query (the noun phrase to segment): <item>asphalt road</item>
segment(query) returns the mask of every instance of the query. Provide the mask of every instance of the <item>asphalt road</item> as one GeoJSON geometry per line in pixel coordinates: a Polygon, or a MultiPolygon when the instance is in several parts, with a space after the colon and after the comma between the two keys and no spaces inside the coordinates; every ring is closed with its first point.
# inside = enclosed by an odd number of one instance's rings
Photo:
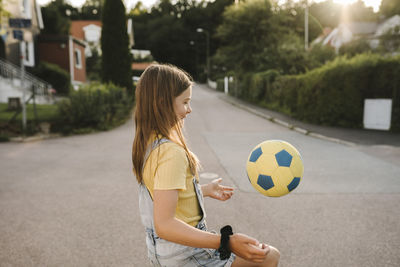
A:
{"type": "MultiPolygon", "coordinates": [[[[225,183],[236,187],[235,196],[225,203],[206,199],[207,219],[210,228],[217,229],[226,224],[231,224],[236,232],[243,232],[275,246],[281,251],[281,266],[317,267],[346,266],[400,266],[400,153],[390,153],[382,157],[382,150],[377,154],[367,145],[348,146],[303,135],[235,107],[218,97],[218,93],[196,85],[193,91],[192,112],[185,122],[191,148],[201,160],[204,172],[215,173],[224,178],[225,183]],[[250,150],[265,139],[283,139],[294,145],[302,155],[305,166],[304,178],[297,189],[288,195],[280,198],[268,198],[258,193],[248,184],[245,172],[245,163],[250,150]]],[[[131,171],[130,153],[133,136],[133,125],[131,121],[124,125],[108,132],[53,139],[29,143],[0,143],[0,266],[147,266],[143,231],[138,212],[137,186],[131,171]]],[[[398,148],[387,146],[390,151],[398,148]]]]}

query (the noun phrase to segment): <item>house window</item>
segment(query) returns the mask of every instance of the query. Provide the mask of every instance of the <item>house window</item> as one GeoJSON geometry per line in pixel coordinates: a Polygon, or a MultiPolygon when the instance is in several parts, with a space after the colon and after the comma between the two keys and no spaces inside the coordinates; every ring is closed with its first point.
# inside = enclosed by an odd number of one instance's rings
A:
{"type": "Polygon", "coordinates": [[[75,49],[74,56],[75,54],[75,67],[81,69],[82,67],[82,60],[81,51],[79,49],[75,49]]]}

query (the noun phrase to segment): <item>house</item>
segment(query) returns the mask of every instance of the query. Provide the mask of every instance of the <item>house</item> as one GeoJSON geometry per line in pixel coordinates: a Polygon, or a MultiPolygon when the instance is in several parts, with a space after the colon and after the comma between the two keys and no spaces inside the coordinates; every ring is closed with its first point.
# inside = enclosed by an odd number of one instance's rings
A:
{"type": "Polygon", "coordinates": [[[387,19],[380,24],[378,26],[373,38],[372,39],[370,43],[372,48],[375,49],[378,47],[380,42],[379,39],[387,33],[398,34],[400,33],[400,15],[396,15],[387,19]],[[397,33],[394,32],[397,30],[397,33]]]}
{"type": "Polygon", "coordinates": [[[40,35],[38,39],[38,48],[39,60],[48,62],[59,66],[65,70],[70,74],[71,84],[75,87],[85,82],[86,82],[86,62],[85,53],[86,43],[69,35],[40,35]]]}
{"type": "MultiPolygon", "coordinates": [[[[74,20],[76,21],[71,21],[70,34],[75,38],[83,41],[88,44],[85,53],[87,57],[93,56],[91,50],[96,49],[99,55],[101,55],[101,36],[102,22],[94,20],[74,20]]],[[[128,19],[127,24],[127,31],[129,38],[129,42],[131,48],[134,44],[132,19],[128,19]]]]}
{"type": "MultiPolygon", "coordinates": [[[[41,43],[40,49],[42,52],[46,51],[45,57],[41,57],[41,59],[58,65],[67,70],[71,76],[71,81],[73,85],[77,85],[86,81],[86,58],[92,56],[92,51],[97,50],[98,55],[101,55],[101,31],[102,25],[101,21],[93,20],[76,20],[71,22],[69,38],[61,37],[56,37],[52,38],[48,36],[44,38],[47,40],[40,40],[41,43]]],[[[131,44],[133,46],[132,25],[131,20],[128,20],[128,32],[131,44]]]]}
{"type": "Polygon", "coordinates": [[[24,65],[31,67],[35,66],[35,41],[40,31],[44,27],[40,7],[36,1],[37,0],[2,0],[3,8],[8,12],[10,16],[9,18],[3,17],[1,18],[0,31],[0,56],[7,61],[17,65],[21,65],[21,57],[20,55],[21,51],[25,51],[24,65]]]}
{"type": "Polygon", "coordinates": [[[342,23],[334,29],[321,41],[323,45],[328,45],[334,48],[337,53],[341,46],[354,40],[360,38],[369,38],[373,36],[377,28],[378,24],[373,22],[355,22],[353,23],[342,23]]]}
{"type": "Polygon", "coordinates": [[[334,48],[337,53],[340,47],[345,44],[358,39],[363,38],[369,40],[371,48],[377,48],[379,44],[379,38],[384,34],[396,27],[400,27],[400,15],[396,15],[392,17],[387,19],[380,23],[372,22],[364,22],[342,23],[328,34],[324,36],[323,35],[319,37],[313,41],[314,44],[321,43],[321,44],[330,46],[334,48]]]}
{"type": "Polygon", "coordinates": [[[77,39],[87,43],[85,51],[86,58],[92,56],[92,50],[95,49],[100,56],[101,52],[100,42],[101,34],[101,29],[102,25],[101,21],[93,20],[78,20],[74,21],[71,21],[70,31],[70,35],[77,39]]]}
{"type": "Polygon", "coordinates": [[[51,85],[29,73],[24,70],[24,66],[33,67],[37,64],[36,59],[37,37],[43,27],[43,22],[40,7],[35,0],[2,0],[2,6],[8,15],[0,18],[0,102],[7,102],[11,99],[18,99],[18,102],[27,101],[32,93],[35,92],[35,99],[36,103],[47,103],[51,102],[49,91],[51,85]]]}

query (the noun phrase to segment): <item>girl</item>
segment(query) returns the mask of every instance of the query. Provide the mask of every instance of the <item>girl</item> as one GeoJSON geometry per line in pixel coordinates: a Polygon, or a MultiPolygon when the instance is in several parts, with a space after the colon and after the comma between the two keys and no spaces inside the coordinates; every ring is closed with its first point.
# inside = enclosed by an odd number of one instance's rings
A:
{"type": "Polygon", "coordinates": [[[174,66],[168,65],[151,65],[143,73],[137,85],[136,92],[136,104],[135,119],[136,129],[132,152],[133,167],[139,186],[139,203],[141,218],[146,230],[146,242],[148,250],[148,256],[153,266],[273,266],[278,266],[279,252],[273,247],[260,243],[255,239],[243,234],[233,234],[230,226],[226,226],[221,229],[221,235],[207,231],[205,219],[206,215],[204,208],[203,197],[209,197],[224,201],[230,198],[233,193],[233,188],[220,185],[221,178],[205,185],[199,185],[198,178],[199,161],[196,157],[188,148],[183,133],[183,122],[185,118],[191,111],[190,103],[192,92],[192,81],[188,74],[174,66]]]}

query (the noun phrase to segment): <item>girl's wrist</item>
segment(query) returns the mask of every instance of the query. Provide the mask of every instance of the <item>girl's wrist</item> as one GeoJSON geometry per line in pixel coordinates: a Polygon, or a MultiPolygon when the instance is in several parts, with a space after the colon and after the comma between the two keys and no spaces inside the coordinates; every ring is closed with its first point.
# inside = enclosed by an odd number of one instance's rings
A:
{"type": "Polygon", "coordinates": [[[225,260],[229,258],[231,255],[230,237],[233,235],[232,227],[229,225],[227,225],[220,229],[221,236],[220,245],[218,249],[218,251],[220,254],[220,258],[221,260],[225,260]]]}
{"type": "Polygon", "coordinates": [[[209,184],[203,184],[202,186],[201,184],[201,189],[204,197],[208,197],[209,195],[209,184]]]}

